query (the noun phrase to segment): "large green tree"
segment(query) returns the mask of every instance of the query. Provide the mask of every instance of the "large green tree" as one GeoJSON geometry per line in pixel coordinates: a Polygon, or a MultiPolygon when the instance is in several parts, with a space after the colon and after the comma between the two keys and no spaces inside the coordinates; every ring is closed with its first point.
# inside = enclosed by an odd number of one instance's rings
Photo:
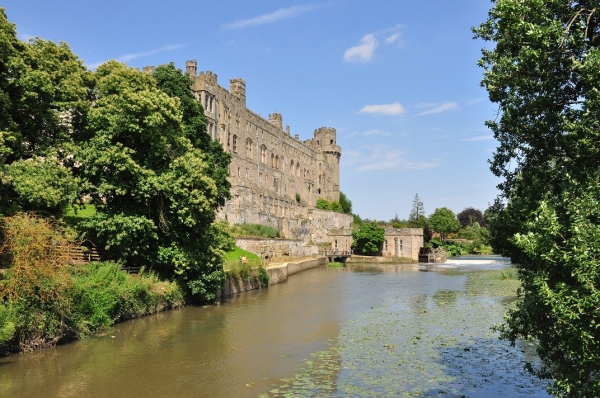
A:
{"type": "Polygon", "coordinates": [[[460,224],[452,210],[445,207],[440,208],[436,208],[433,214],[430,215],[428,222],[428,224],[433,231],[440,233],[442,241],[444,241],[449,233],[458,231],[460,227],[460,224]]]}
{"type": "Polygon", "coordinates": [[[72,157],[74,139],[85,129],[90,102],[89,92],[93,79],[91,74],[71,51],[66,43],[57,44],[37,38],[24,42],[17,39],[15,26],[7,20],[4,9],[0,9],[0,214],[11,214],[19,210],[42,210],[58,215],[66,205],[76,199],[76,182],[68,166],[72,157]]]}
{"type": "Polygon", "coordinates": [[[378,253],[385,238],[384,235],[385,231],[384,228],[379,227],[375,221],[361,223],[357,228],[352,231],[353,243],[354,248],[357,252],[370,255],[374,255],[378,253]]]}
{"type": "Polygon", "coordinates": [[[563,396],[600,397],[600,296],[600,260],[599,217],[600,139],[600,15],[598,1],[545,0],[498,0],[490,11],[488,20],[475,29],[475,36],[494,43],[493,49],[484,49],[480,64],[485,70],[483,83],[491,100],[499,105],[499,118],[487,122],[499,144],[491,162],[491,171],[502,180],[500,197],[486,213],[490,223],[491,242],[496,251],[509,256],[520,265],[521,301],[507,315],[506,322],[501,328],[502,336],[514,342],[521,337],[535,340],[543,366],[531,369],[541,376],[554,378],[552,393],[563,396]]]}
{"type": "Polygon", "coordinates": [[[127,261],[147,265],[170,277],[177,279],[194,296],[202,300],[211,300],[224,279],[222,250],[228,240],[223,238],[224,229],[213,223],[221,195],[227,197],[228,192],[220,192],[211,175],[212,166],[206,153],[195,146],[201,138],[193,138],[202,132],[191,131],[186,123],[181,98],[161,90],[154,77],[112,61],[98,67],[96,73],[95,102],[89,113],[89,137],[81,142],[76,158],[79,177],[86,182],[82,194],[90,196],[98,211],[86,224],[89,236],[127,261]]]}

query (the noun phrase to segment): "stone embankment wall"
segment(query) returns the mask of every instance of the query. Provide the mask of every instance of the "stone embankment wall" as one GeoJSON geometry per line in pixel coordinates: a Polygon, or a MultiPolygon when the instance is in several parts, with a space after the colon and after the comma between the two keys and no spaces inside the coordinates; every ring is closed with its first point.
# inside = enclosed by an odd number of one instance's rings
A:
{"type": "MultiPolygon", "coordinates": [[[[288,276],[308,269],[315,268],[319,266],[327,264],[327,257],[316,257],[318,258],[309,259],[301,261],[285,263],[279,266],[266,269],[270,279],[269,285],[281,283],[287,281],[288,276]]],[[[259,282],[247,282],[236,280],[228,280],[223,291],[217,294],[218,297],[224,296],[224,297],[250,290],[260,289],[261,287],[259,282]]]]}
{"type": "Polygon", "coordinates": [[[318,253],[317,246],[311,245],[305,245],[302,240],[292,239],[275,239],[253,238],[236,238],[236,245],[241,248],[256,254],[263,258],[268,258],[288,256],[310,256],[318,253]]]}
{"type": "Polygon", "coordinates": [[[367,256],[353,255],[346,259],[346,263],[397,263],[395,264],[404,263],[414,263],[418,261],[413,259],[404,257],[380,256],[367,256]]]}

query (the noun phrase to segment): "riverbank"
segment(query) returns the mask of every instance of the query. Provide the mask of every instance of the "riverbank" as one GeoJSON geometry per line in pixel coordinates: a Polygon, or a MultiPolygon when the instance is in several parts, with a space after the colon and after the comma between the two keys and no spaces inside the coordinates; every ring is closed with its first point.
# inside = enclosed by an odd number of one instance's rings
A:
{"type": "Polygon", "coordinates": [[[546,397],[543,382],[523,371],[524,361],[535,363],[535,347],[524,342],[512,347],[489,328],[502,320],[506,307],[515,302],[515,282],[495,272],[507,267],[496,263],[486,264],[478,261],[473,265],[458,263],[432,266],[425,273],[416,265],[354,265],[339,269],[321,266],[296,274],[285,283],[231,296],[218,305],[203,307],[191,306],[121,323],[101,335],[30,355],[17,355],[0,358],[0,396],[13,397],[83,396],[93,398],[112,396],[248,397],[317,396],[325,397],[422,396],[471,396],[546,397]]]}
{"type": "Polygon", "coordinates": [[[21,351],[31,351],[84,338],[112,327],[115,323],[156,313],[167,309],[178,308],[185,304],[184,293],[175,282],[161,281],[155,274],[142,272],[138,275],[131,275],[120,270],[120,264],[108,262],[98,262],[80,266],[62,266],[50,270],[37,268],[35,274],[23,275],[27,270],[12,268],[5,272],[2,282],[2,288],[9,293],[6,300],[0,303],[0,354],[8,354],[21,351]]]}
{"type": "MultiPolygon", "coordinates": [[[[327,257],[317,257],[291,262],[286,262],[279,264],[273,264],[265,269],[269,277],[269,285],[278,284],[287,281],[288,276],[316,267],[327,264],[327,257]]],[[[239,278],[231,278],[226,283],[224,289],[217,294],[217,297],[226,297],[243,292],[259,289],[266,287],[262,281],[254,279],[248,280],[243,280],[239,278]]]]}

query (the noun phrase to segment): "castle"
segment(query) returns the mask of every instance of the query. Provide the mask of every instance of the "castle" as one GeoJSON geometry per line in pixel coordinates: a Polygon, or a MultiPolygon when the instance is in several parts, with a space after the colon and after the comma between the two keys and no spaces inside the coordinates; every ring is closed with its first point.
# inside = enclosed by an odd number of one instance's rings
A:
{"type": "MultiPolygon", "coordinates": [[[[267,120],[246,108],[246,82],[239,78],[230,79],[229,91],[218,84],[217,75],[210,71],[197,73],[197,61],[186,61],[186,72],[192,80],[192,90],[196,98],[203,105],[207,121],[207,133],[221,144],[232,156],[229,173],[232,197],[218,213],[217,218],[228,220],[232,224],[246,223],[268,225],[278,228],[289,241],[288,243],[270,244],[269,248],[279,245],[281,254],[296,255],[315,254],[321,249],[344,251],[350,250],[352,242],[351,230],[352,216],[316,209],[316,201],[321,198],[331,201],[340,199],[340,159],[342,152],[336,141],[336,129],[328,127],[322,127],[315,130],[312,139],[301,141],[298,134],[291,136],[289,126],[283,127],[282,115],[277,113],[270,114],[267,120]]],[[[398,241],[400,249],[390,250],[388,255],[415,257],[418,253],[417,241],[413,246],[413,238],[398,241]]],[[[143,67],[144,72],[153,73],[154,66],[143,67]]],[[[263,248],[252,247],[252,251],[265,253],[263,248]]],[[[397,241],[398,236],[389,237],[397,241]]]]}

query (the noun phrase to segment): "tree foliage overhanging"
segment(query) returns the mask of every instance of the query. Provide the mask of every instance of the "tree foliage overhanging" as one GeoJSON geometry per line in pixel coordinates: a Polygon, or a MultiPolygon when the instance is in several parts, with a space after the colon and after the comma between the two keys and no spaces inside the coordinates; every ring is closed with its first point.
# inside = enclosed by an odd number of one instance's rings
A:
{"type": "Polygon", "coordinates": [[[17,39],[15,26],[8,21],[4,11],[0,8],[0,214],[6,215],[33,210],[60,217],[68,204],[83,203],[83,198],[90,198],[98,212],[83,225],[85,236],[130,263],[151,266],[166,277],[176,280],[194,297],[202,301],[211,301],[223,281],[223,250],[232,246],[231,236],[223,225],[214,222],[216,209],[231,197],[227,178],[230,155],[206,133],[206,121],[201,104],[191,94],[191,79],[177,70],[173,64],[157,68],[153,74],[147,74],[114,61],[99,66],[95,72],[89,71],[65,43],[56,44],[37,38],[25,43],[17,39]]]}
{"type": "Polygon", "coordinates": [[[475,37],[495,43],[493,49],[485,50],[479,64],[485,71],[482,85],[488,89],[490,100],[499,105],[499,119],[486,122],[500,144],[490,162],[492,172],[503,180],[499,187],[501,195],[486,215],[490,224],[491,242],[496,252],[509,256],[520,265],[521,292],[522,300],[507,315],[506,322],[501,328],[501,336],[514,342],[518,337],[536,340],[543,366],[534,369],[540,376],[554,378],[552,392],[559,396],[600,397],[600,289],[600,188],[600,9],[597,1],[537,0],[498,0],[490,11],[488,20],[474,29],[475,37]]]}

